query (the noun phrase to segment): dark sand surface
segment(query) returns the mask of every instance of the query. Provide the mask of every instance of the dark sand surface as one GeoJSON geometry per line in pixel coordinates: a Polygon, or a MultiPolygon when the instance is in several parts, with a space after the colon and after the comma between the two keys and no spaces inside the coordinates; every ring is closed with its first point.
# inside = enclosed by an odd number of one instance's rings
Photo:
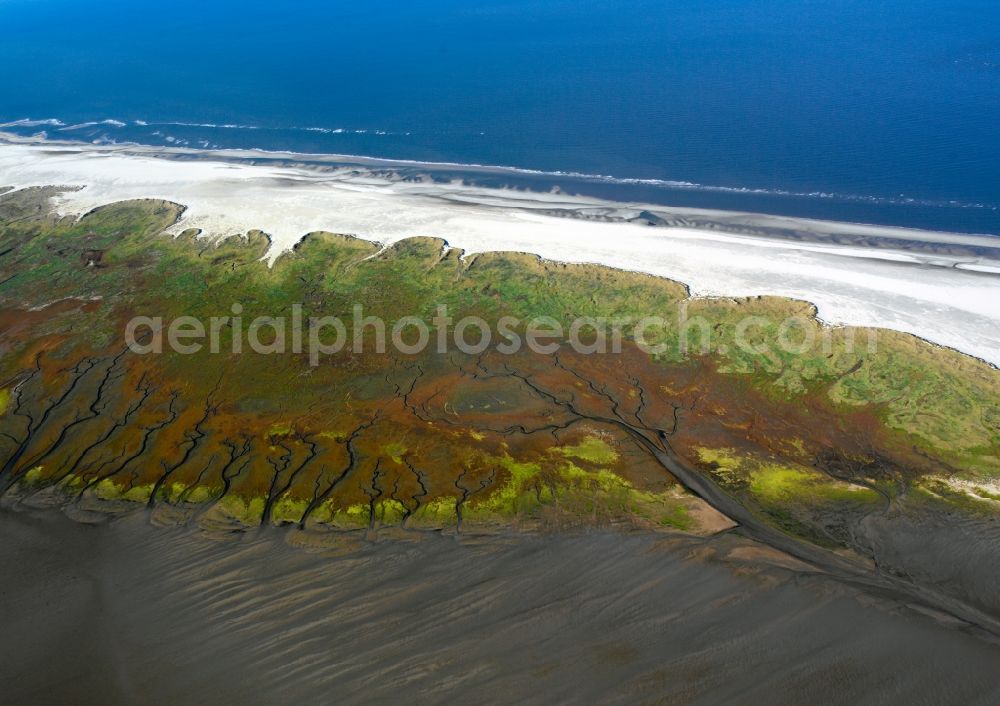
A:
{"type": "Polygon", "coordinates": [[[1000,647],[884,598],[874,598],[820,576],[797,572],[759,559],[755,545],[732,535],[707,542],[602,532],[557,536],[382,538],[375,543],[343,537],[331,548],[302,548],[305,536],[293,530],[212,539],[195,529],[156,527],[142,513],[100,525],[81,524],[56,513],[0,513],[0,671],[4,704],[437,703],[916,703],[1000,703],[1000,647]],[[747,557],[747,562],[713,559],[724,554],[747,557]]]}

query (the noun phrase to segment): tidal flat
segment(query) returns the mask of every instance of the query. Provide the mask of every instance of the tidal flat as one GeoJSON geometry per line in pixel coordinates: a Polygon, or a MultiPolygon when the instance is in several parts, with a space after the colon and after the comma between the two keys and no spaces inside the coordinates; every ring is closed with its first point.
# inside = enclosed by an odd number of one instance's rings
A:
{"type": "Polygon", "coordinates": [[[294,530],[210,538],[192,527],[153,527],[144,513],[91,526],[51,513],[0,513],[0,562],[19,569],[3,573],[0,650],[6,703],[102,705],[168,703],[443,703],[552,703],[584,700],[605,703],[753,703],[792,704],[995,703],[1000,696],[1000,647],[915,611],[890,598],[868,595],[796,566],[788,566],[738,537],[661,539],[604,531],[546,536],[428,537],[417,540],[364,541],[346,536],[325,547],[290,544],[294,530]]]}

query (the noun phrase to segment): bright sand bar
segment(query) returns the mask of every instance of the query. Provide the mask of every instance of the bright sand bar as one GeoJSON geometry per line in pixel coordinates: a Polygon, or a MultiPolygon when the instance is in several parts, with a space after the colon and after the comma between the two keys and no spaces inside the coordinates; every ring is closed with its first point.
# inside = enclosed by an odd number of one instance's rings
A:
{"type": "MultiPolygon", "coordinates": [[[[127,199],[156,198],[183,204],[188,209],[172,232],[195,228],[211,238],[260,230],[272,237],[271,259],[290,248],[308,232],[325,231],[348,234],[387,245],[410,236],[436,236],[469,254],[487,251],[523,251],[558,261],[595,263],[662,276],[685,283],[698,296],[776,295],[811,301],[824,321],[834,324],[884,327],[907,332],[1000,365],[1000,238],[770,217],[758,218],[816,236],[791,240],[765,234],[737,234],[691,227],[655,227],[623,220],[645,211],[662,213],[663,207],[614,203],[572,196],[400,180],[359,169],[288,166],[275,162],[275,153],[206,152],[114,146],[0,143],[0,187],[60,186],[78,187],[55,198],[58,213],[79,216],[98,206],[127,199]],[[825,237],[834,233],[885,241],[885,247],[865,247],[825,237]],[[956,247],[976,250],[976,255],[940,254],[956,247]],[[924,244],[923,249],[907,247],[907,241],[924,244]],[[269,163],[251,164],[264,156],[269,163]]],[[[721,222],[734,214],[718,213],[721,222]]],[[[291,162],[303,155],[286,155],[291,162]]]]}

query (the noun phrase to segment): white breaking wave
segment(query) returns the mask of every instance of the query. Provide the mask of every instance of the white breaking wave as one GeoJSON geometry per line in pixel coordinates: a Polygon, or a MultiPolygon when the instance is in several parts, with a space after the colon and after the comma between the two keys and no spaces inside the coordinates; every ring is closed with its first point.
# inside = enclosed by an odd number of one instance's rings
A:
{"type": "Polygon", "coordinates": [[[62,131],[71,131],[89,127],[100,126],[124,127],[128,124],[120,120],[110,119],[104,119],[106,120],[84,122],[71,125],[65,125],[59,128],[62,131]]]}
{"type": "Polygon", "coordinates": [[[37,120],[28,118],[24,119],[16,120],[4,123],[0,123],[0,128],[18,127],[53,126],[59,127],[65,125],[61,120],[52,118],[37,120]]]}
{"type": "Polygon", "coordinates": [[[340,127],[335,128],[317,127],[276,127],[240,124],[226,124],[171,121],[135,121],[135,124],[145,126],[151,125],[158,126],[168,126],[187,127],[228,130],[246,130],[280,132],[288,131],[295,132],[312,132],[326,134],[353,134],[358,135],[371,134],[383,136],[388,135],[411,135],[411,132],[395,132],[378,129],[356,129],[340,127]]]}

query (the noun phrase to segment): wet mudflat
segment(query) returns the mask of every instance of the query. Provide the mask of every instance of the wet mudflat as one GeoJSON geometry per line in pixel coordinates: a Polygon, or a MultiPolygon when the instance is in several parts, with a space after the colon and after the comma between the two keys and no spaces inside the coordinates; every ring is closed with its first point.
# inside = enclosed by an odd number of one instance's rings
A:
{"type": "Polygon", "coordinates": [[[0,517],[4,540],[0,546],[0,670],[7,704],[290,703],[448,702],[460,699],[486,703],[635,702],[678,703],[996,703],[1000,696],[1000,647],[883,597],[874,598],[826,578],[760,560],[754,546],[737,537],[676,541],[604,531],[555,536],[381,538],[375,542],[346,538],[319,547],[303,545],[304,535],[276,530],[222,539],[188,528],[154,527],[143,513],[93,527],[53,513],[4,513],[0,517]]]}

